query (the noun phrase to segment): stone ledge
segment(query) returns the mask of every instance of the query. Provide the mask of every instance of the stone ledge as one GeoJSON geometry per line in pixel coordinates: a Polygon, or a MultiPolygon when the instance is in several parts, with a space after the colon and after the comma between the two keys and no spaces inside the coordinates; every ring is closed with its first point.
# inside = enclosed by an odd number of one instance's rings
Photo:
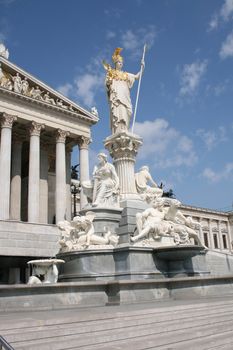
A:
{"type": "Polygon", "coordinates": [[[233,295],[233,274],[223,276],[187,277],[140,280],[102,281],[74,282],[31,286],[27,285],[0,285],[0,310],[5,311],[46,310],[67,308],[71,307],[98,306],[145,302],[152,302],[156,300],[188,299],[208,297],[218,297],[226,295],[233,295]]]}

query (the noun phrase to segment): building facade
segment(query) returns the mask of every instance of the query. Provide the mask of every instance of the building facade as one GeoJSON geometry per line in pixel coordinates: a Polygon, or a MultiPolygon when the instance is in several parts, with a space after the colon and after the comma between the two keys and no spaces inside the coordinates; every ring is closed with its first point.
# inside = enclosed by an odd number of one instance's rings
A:
{"type": "MultiPolygon", "coordinates": [[[[0,253],[2,266],[6,266],[13,257],[24,258],[33,257],[54,256],[55,250],[53,246],[57,239],[58,232],[55,223],[65,219],[71,220],[71,202],[70,179],[71,154],[73,146],[79,146],[80,180],[88,180],[89,173],[88,147],[91,141],[90,127],[98,121],[98,116],[84,109],[12,63],[4,57],[0,57],[0,121],[1,125],[0,164],[0,253]]],[[[85,205],[85,198],[81,195],[81,206],[85,205]]],[[[0,269],[0,277],[6,273],[0,269]]]]}

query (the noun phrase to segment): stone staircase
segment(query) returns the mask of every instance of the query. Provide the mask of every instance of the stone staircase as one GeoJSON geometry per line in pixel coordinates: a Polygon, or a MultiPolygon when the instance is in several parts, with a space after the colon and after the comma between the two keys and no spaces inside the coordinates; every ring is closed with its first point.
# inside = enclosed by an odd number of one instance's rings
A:
{"type": "Polygon", "coordinates": [[[107,350],[131,349],[135,350],[150,349],[164,349],[168,350],[177,349],[181,350],[204,349],[233,350],[233,301],[231,297],[181,301],[166,301],[150,303],[75,309],[64,309],[48,311],[0,313],[0,333],[11,345],[16,350],[52,350],[79,349],[92,350],[96,349],[107,350]]]}

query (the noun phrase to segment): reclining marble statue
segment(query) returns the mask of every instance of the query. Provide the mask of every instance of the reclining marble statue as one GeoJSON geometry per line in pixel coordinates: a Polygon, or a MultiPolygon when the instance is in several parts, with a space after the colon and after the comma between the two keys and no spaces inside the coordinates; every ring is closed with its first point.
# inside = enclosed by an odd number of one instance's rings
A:
{"type": "MultiPolygon", "coordinates": [[[[130,121],[132,114],[132,105],[130,95],[130,91],[136,79],[139,79],[141,71],[136,74],[134,74],[122,71],[123,63],[123,58],[121,55],[122,48],[116,48],[112,56],[112,60],[114,64],[114,67],[112,67],[104,61],[103,65],[106,70],[106,77],[105,82],[109,105],[110,107],[110,125],[112,133],[113,134],[120,131],[128,131],[130,126],[130,121]]],[[[141,63],[143,67],[142,72],[145,65],[144,61],[141,63]]]]}
{"type": "Polygon", "coordinates": [[[93,175],[93,180],[89,181],[83,181],[82,186],[83,190],[86,195],[91,201],[93,207],[119,207],[119,179],[115,169],[114,165],[113,165],[107,161],[107,155],[104,153],[99,153],[98,156],[99,164],[94,168],[93,175]]]}
{"type": "Polygon", "coordinates": [[[132,242],[142,241],[144,245],[148,244],[153,246],[153,241],[158,241],[163,236],[167,236],[172,238],[175,245],[186,244],[186,245],[190,244],[190,238],[193,238],[199,246],[203,246],[206,248],[202,243],[195,229],[201,230],[201,225],[198,223],[193,221],[191,217],[185,217],[178,208],[181,203],[177,200],[171,199],[157,198],[152,202],[152,207],[147,209],[141,213],[137,213],[136,216],[137,234],[130,238],[132,242]],[[166,207],[165,204],[170,204],[166,207]]]}
{"type": "Polygon", "coordinates": [[[155,181],[153,179],[149,171],[149,167],[147,166],[142,166],[139,171],[139,172],[135,174],[135,178],[136,186],[138,192],[143,200],[147,201],[149,203],[158,198],[162,197],[163,193],[163,189],[159,188],[155,181]],[[148,185],[149,181],[152,185],[153,186],[148,185]]]}
{"type": "Polygon", "coordinates": [[[95,217],[95,213],[88,211],[86,215],[80,216],[76,216],[71,222],[67,221],[60,221],[57,225],[61,231],[61,238],[59,242],[60,246],[60,252],[66,252],[78,250],[82,250],[90,248],[101,248],[104,246],[114,247],[118,242],[118,236],[112,233],[107,227],[103,227],[103,236],[96,235],[93,223],[95,217]]]}

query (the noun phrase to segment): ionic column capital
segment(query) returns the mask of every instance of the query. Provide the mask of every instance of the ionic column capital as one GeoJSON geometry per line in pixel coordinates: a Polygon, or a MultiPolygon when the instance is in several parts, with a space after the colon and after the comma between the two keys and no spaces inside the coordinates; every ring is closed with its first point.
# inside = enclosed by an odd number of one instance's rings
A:
{"type": "Polygon", "coordinates": [[[92,142],[92,139],[84,136],[80,136],[77,141],[79,148],[80,149],[88,149],[89,144],[92,142]]]}
{"type": "Polygon", "coordinates": [[[63,129],[57,129],[56,132],[56,143],[65,143],[66,139],[66,137],[70,135],[70,132],[62,130],[63,129]]]}
{"type": "Polygon", "coordinates": [[[1,127],[4,128],[9,128],[11,129],[13,125],[13,124],[17,119],[17,117],[12,115],[10,115],[6,113],[2,113],[1,116],[1,127]]]}
{"type": "Polygon", "coordinates": [[[45,128],[45,126],[46,125],[42,124],[32,121],[30,125],[29,130],[30,136],[40,136],[41,130],[45,128]]]}

